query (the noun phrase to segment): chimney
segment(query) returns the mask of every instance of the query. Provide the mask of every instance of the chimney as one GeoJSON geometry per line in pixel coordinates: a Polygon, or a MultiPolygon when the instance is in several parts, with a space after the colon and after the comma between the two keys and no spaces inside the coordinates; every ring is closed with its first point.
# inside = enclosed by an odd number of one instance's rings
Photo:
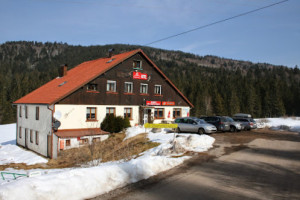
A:
{"type": "Polygon", "coordinates": [[[110,49],[109,48],[108,53],[109,53],[108,58],[111,58],[113,54],[114,48],[110,49]]]}
{"type": "Polygon", "coordinates": [[[60,70],[59,77],[62,77],[67,75],[67,64],[63,64],[65,65],[61,66],[60,70]]]}

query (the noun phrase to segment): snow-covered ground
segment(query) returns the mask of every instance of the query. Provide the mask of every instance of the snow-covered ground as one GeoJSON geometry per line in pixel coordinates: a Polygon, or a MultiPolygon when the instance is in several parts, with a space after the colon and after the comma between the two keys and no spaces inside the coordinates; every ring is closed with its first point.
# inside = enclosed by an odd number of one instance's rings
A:
{"type": "Polygon", "coordinates": [[[289,117],[287,118],[269,118],[259,119],[255,119],[259,128],[263,128],[268,127],[274,130],[286,130],[300,133],[300,117],[289,117]]]}
{"type": "Polygon", "coordinates": [[[16,146],[16,124],[10,124],[6,125],[1,125],[0,128],[0,165],[2,165],[12,163],[24,163],[28,165],[31,165],[39,163],[46,163],[49,161],[48,160],[30,151],[27,151],[20,147],[16,146]]]}
{"type": "MultiPolygon", "coordinates": [[[[150,140],[156,142],[161,143],[160,145],[143,153],[137,158],[126,162],[124,161],[103,163],[98,166],[77,168],[59,169],[44,170],[40,169],[28,170],[22,170],[6,169],[6,172],[11,172],[25,174],[34,171],[38,171],[41,175],[33,177],[21,177],[16,180],[10,179],[0,181],[0,199],[84,199],[96,196],[137,181],[148,178],[161,172],[172,168],[180,164],[189,157],[185,156],[179,157],[171,157],[174,155],[180,155],[187,151],[193,151],[197,152],[206,151],[211,148],[214,142],[214,138],[206,135],[184,134],[178,134],[168,133],[164,130],[153,134],[150,130],[140,127],[134,127],[128,129],[126,133],[126,139],[147,131],[150,140]]],[[[7,147],[13,146],[21,150],[13,156],[17,158],[10,160],[16,160],[24,156],[28,152],[14,145],[8,143],[4,140],[12,141],[15,137],[15,129],[0,126],[0,135],[1,149],[9,155],[13,150],[7,147]],[[11,137],[5,134],[11,134],[11,137]],[[12,131],[7,131],[9,129],[12,131]]],[[[32,158],[37,157],[33,153],[32,158]]]]}

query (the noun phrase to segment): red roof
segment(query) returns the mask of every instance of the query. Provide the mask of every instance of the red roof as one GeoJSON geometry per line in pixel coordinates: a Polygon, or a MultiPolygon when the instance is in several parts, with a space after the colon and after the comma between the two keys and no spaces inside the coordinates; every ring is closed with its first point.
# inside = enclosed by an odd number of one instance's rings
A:
{"type": "Polygon", "coordinates": [[[73,129],[65,130],[59,130],[56,132],[55,133],[58,137],[63,138],[77,137],[90,136],[100,135],[111,134],[108,132],[104,131],[99,128],[95,128],[93,129],[85,129],[75,130],[77,129],[71,130],[73,129]]]}
{"type": "Polygon", "coordinates": [[[67,70],[67,75],[53,79],[54,80],[50,81],[37,89],[14,102],[14,104],[46,104],[50,105],[54,104],[86,84],[118,64],[123,61],[139,52],[143,54],[153,65],[162,75],[174,88],[187,102],[192,108],[193,106],[189,101],[174,85],[163,73],[144,53],[141,49],[131,51],[112,56],[111,58],[101,58],[94,60],[88,61],[81,64],[68,71],[67,70]]]}

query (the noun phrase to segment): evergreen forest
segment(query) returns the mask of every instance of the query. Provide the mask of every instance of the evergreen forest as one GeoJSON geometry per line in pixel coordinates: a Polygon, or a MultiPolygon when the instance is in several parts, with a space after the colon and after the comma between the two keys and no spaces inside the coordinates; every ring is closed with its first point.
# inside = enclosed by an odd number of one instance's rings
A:
{"type": "Polygon", "coordinates": [[[0,45],[0,124],[12,123],[16,122],[16,106],[12,105],[13,102],[23,96],[58,76],[60,66],[67,63],[69,69],[85,61],[107,56],[109,49],[114,48],[116,54],[126,51],[141,48],[149,57],[171,80],[195,106],[191,111],[191,116],[218,115],[227,115],[231,116],[236,113],[249,113],[256,117],[300,116],[300,71],[297,66],[291,68],[264,63],[254,63],[247,61],[241,61],[217,57],[212,55],[202,56],[176,51],[171,51],[141,46],[117,44],[112,45],[84,46],[79,46],[69,45],[65,43],[45,43],[37,42],[20,41],[16,42],[7,42],[0,45]]]}

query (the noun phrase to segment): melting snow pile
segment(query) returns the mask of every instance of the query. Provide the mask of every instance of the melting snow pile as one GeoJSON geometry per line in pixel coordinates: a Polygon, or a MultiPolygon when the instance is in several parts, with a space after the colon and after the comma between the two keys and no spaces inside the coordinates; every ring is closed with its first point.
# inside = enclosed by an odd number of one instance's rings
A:
{"type": "Polygon", "coordinates": [[[256,119],[257,123],[259,128],[263,128],[268,127],[273,130],[286,130],[300,133],[300,117],[295,117],[291,118],[272,118],[260,119],[256,119]]]}
{"type": "MultiPolygon", "coordinates": [[[[151,141],[161,143],[160,145],[143,153],[137,158],[127,162],[123,161],[103,163],[95,167],[64,169],[39,170],[43,172],[40,177],[22,178],[9,182],[0,181],[0,199],[84,199],[103,194],[112,190],[140,180],[145,179],[164,171],[179,165],[189,157],[185,156],[173,158],[172,155],[180,155],[187,151],[193,151],[197,152],[206,151],[211,148],[215,138],[206,135],[184,134],[175,134],[171,133],[167,134],[167,130],[162,130],[161,132],[153,133],[148,129],[141,127],[132,127],[127,130],[126,139],[142,133],[148,132],[148,137],[151,141]]],[[[10,169],[9,171],[25,173],[29,171],[23,170],[18,171],[10,169]]],[[[20,152],[19,155],[24,155],[24,152],[20,152]]],[[[0,130],[1,133],[1,125],[0,130]]]]}

